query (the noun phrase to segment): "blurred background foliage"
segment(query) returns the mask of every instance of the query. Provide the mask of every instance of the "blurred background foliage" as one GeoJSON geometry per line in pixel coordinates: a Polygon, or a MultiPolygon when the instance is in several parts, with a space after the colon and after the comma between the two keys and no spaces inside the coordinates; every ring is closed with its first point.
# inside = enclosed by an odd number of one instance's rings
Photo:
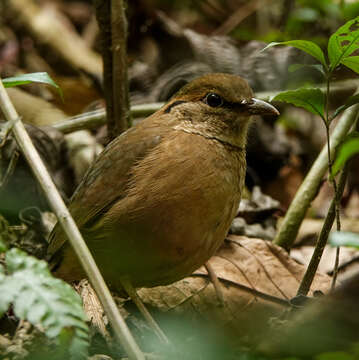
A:
{"type": "Polygon", "coordinates": [[[161,9],[170,17],[184,26],[203,32],[210,33],[224,22],[232,13],[248,12],[248,16],[228,34],[241,41],[246,41],[255,39],[267,42],[274,41],[283,41],[297,38],[314,40],[320,44],[326,44],[328,36],[342,23],[359,15],[359,2],[354,0],[278,0],[274,1],[266,0],[248,1],[244,0],[174,0],[153,0],[143,1],[138,0],[129,2],[129,8],[133,15],[139,11],[149,12],[161,9]]]}

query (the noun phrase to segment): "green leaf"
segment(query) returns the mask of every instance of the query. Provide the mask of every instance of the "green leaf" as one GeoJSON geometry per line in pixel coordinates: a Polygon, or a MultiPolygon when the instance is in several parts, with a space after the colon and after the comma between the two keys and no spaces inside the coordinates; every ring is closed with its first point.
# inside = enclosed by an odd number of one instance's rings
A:
{"type": "Polygon", "coordinates": [[[355,72],[359,74],[359,56],[349,56],[351,57],[344,58],[341,62],[341,63],[349,68],[355,72]]]}
{"type": "Polygon", "coordinates": [[[299,70],[305,68],[313,69],[319,72],[323,75],[325,76],[325,71],[322,65],[320,64],[293,64],[289,66],[288,71],[290,72],[294,72],[299,70]]]}
{"type": "Polygon", "coordinates": [[[341,232],[332,232],[329,236],[329,243],[333,246],[337,247],[341,246],[352,247],[359,249],[359,234],[351,232],[343,232],[339,231],[341,232]]]}
{"type": "Polygon", "coordinates": [[[291,90],[280,93],[274,97],[271,101],[283,101],[294,105],[300,107],[304,108],[314,114],[318,115],[324,119],[324,113],[325,95],[320,89],[316,88],[302,88],[295,90],[291,90]]]}
{"type": "Polygon", "coordinates": [[[354,155],[358,153],[359,153],[359,133],[357,132],[354,133],[347,137],[341,145],[338,152],[334,163],[332,169],[332,176],[335,176],[348,160],[354,155]]]}
{"type": "Polygon", "coordinates": [[[359,103],[359,94],[355,94],[357,95],[350,96],[346,101],[345,104],[344,104],[337,108],[331,117],[331,121],[332,120],[340,113],[353,105],[357,103],[359,103]]]}
{"type": "Polygon", "coordinates": [[[34,325],[41,325],[48,337],[55,338],[59,341],[65,333],[69,332],[71,341],[67,342],[71,358],[85,357],[87,352],[89,337],[88,330],[80,296],[66,283],[59,279],[54,278],[48,269],[46,262],[37,259],[17,249],[13,248],[6,253],[5,261],[7,270],[7,275],[0,274],[0,314],[7,310],[12,303],[15,315],[22,319],[26,319],[34,325]]]}
{"type": "Polygon", "coordinates": [[[38,73],[33,73],[25,74],[13,77],[10,77],[2,79],[2,81],[4,85],[4,87],[11,87],[28,84],[31,83],[43,83],[55,87],[58,91],[61,97],[62,98],[63,98],[63,94],[61,89],[46,72],[36,72],[38,73]]]}
{"type": "Polygon", "coordinates": [[[353,52],[359,48],[359,17],[357,17],[349,21],[338,29],[335,33],[331,35],[328,44],[328,54],[330,62],[330,69],[331,71],[335,69],[341,63],[351,68],[352,70],[352,67],[357,68],[357,63],[354,59],[354,65],[349,58],[353,52]]]}
{"type": "Polygon", "coordinates": [[[326,68],[327,66],[326,60],[323,52],[319,46],[313,42],[305,40],[290,40],[292,41],[278,42],[272,42],[260,51],[263,51],[271,47],[279,45],[285,45],[292,46],[301,50],[307,53],[315,58],[326,68]]]}

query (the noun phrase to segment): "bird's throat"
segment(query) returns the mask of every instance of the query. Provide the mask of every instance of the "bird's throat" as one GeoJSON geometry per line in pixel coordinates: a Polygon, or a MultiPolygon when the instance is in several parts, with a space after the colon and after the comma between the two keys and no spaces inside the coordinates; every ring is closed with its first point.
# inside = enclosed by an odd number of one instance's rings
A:
{"type": "Polygon", "coordinates": [[[216,136],[210,135],[194,129],[188,129],[181,126],[175,126],[174,129],[177,130],[192,134],[198,135],[208,139],[216,141],[237,151],[241,152],[245,150],[245,147],[234,144],[226,140],[220,138],[216,136]]]}

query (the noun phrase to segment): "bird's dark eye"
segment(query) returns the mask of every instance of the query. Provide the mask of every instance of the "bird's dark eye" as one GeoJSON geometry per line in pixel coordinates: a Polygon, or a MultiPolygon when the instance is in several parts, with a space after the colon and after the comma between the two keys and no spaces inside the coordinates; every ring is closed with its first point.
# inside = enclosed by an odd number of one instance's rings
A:
{"type": "Polygon", "coordinates": [[[204,102],[210,106],[213,107],[218,107],[222,105],[223,104],[223,100],[221,96],[215,93],[208,93],[204,99],[204,102]]]}

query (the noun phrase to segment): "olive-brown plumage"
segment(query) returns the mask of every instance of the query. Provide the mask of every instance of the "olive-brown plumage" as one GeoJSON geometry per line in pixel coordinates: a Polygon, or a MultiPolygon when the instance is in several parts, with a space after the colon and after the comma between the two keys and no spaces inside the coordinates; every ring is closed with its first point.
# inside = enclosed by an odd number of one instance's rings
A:
{"type": "MultiPolygon", "coordinates": [[[[238,76],[223,74],[209,74],[193,81],[186,86],[158,111],[111,142],[91,167],[71,200],[70,210],[105,278],[113,288],[121,290],[121,277],[127,277],[134,287],[163,285],[176,281],[188,275],[207,261],[222,243],[238,207],[245,175],[245,142],[251,114],[278,113],[270,104],[253,99],[251,90],[246,82],[238,76]]],[[[53,233],[49,249],[57,275],[67,280],[79,280],[85,275],[61,228],[57,225],[53,233]]]]}

